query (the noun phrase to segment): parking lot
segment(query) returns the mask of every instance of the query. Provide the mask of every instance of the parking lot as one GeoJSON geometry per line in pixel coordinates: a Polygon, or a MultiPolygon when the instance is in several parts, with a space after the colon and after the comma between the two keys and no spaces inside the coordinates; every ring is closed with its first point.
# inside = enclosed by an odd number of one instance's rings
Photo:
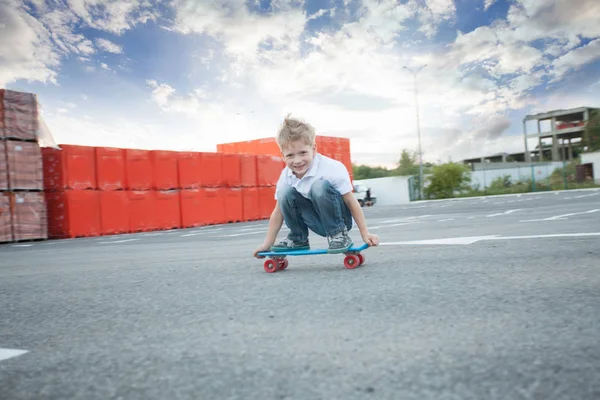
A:
{"type": "MultiPolygon", "coordinates": [[[[600,398],[600,306],[600,189],[421,202],[395,206],[376,206],[364,209],[370,229],[380,236],[381,246],[365,250],[366,264],[354,270],[345,269],[341,254],[289,258],[289,268],[269,275],[251,253],[264,239],[267,221],[125,235],[0,245],[0,397],[8,399],[110,398],[231,399],[595,399],[600,398]]],[[[325,239],[311,236],[312,248],[326,245],[325,239]]],[[[356,229],[351,232],[356,245],[363,243],[356,229]]]]}

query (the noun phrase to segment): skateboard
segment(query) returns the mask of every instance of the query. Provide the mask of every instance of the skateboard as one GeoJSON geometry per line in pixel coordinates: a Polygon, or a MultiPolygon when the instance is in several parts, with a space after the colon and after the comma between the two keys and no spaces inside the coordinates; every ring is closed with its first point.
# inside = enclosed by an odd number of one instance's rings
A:
{"type": "MultiPolygon", "coordinates": [[[[318,249],[300,250],[282,251],[284,252],[276,251],[261,252],[257,255],[269,257],[264,263],[264,270],[269,273],[273,273],[287,268],[288,264],[287,256],[303,256],[308,255],[331,254],[335,255],[336,253],[328,253],[328,250],[324,248],[318,249]]],[[[346,252],[337,254],[345,254],[344,265],[347,269],[353,269],[365,263],[365,257],[360,252],[370,246],[366,243],[358,247],[350,247],[346,252]]]]}

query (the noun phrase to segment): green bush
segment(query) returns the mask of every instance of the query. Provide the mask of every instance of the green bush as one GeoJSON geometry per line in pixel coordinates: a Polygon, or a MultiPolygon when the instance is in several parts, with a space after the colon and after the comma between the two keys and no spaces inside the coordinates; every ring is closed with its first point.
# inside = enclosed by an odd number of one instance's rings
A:
{"type": "Polygon", "coordinates": [[[434,165],[431,174],[427,179],[428,185],[424,189],[424,194],[427,199],[437,199],[450,198],[454,197],[461,192],[471,192],[472,188],[468,185],[471,181],[470,171],[469,167],[463,164],[455,163],[448,163],[440,165],[434,165]]]}

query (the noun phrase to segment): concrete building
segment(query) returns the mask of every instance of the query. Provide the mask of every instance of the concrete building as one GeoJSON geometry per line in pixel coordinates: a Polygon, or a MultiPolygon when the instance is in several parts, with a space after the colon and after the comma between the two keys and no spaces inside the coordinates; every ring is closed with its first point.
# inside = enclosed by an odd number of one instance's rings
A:
{"type": "Polygon", "coordinates": [[[597,109],[588,107],[581,107],[577,108],[564,110],[558,110],[532,115],[527,115],[523,120],[523,131],[525,148],[524,157],[524,162],[539,161],[554,161],[573,160],[573,148],[581,149],[584,131],[590,116],[590,112],[597,109]],[[527,121],[537,121],[537,133],[527,133],[527,121]],[[528,139],[538,139],[538,146],[532,150],[528,148],[528,139]],[[550,121],[550,131],[542,131],[541,126],[544,121],[550,121]],[[550,139],[550,143],[545,143],[545,139],[550,139]]]}

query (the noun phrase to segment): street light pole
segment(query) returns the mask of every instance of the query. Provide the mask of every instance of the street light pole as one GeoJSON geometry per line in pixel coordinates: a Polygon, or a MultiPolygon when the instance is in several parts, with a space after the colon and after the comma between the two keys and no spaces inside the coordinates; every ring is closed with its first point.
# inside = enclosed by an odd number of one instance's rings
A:
{"type": "Polygon", "coordinates": [[[405,66],[402,68],[406,69],[413,74],[414,80],[414,91],[416,111],[416,118],[418,141],[419,165],[419,199],[422,200],[423,198],[423,164],[421,143],[420,126],[419,106],[418,101],[417,76],[418,72],[428,64],[424,64],[415,71],[405,66]]]}

